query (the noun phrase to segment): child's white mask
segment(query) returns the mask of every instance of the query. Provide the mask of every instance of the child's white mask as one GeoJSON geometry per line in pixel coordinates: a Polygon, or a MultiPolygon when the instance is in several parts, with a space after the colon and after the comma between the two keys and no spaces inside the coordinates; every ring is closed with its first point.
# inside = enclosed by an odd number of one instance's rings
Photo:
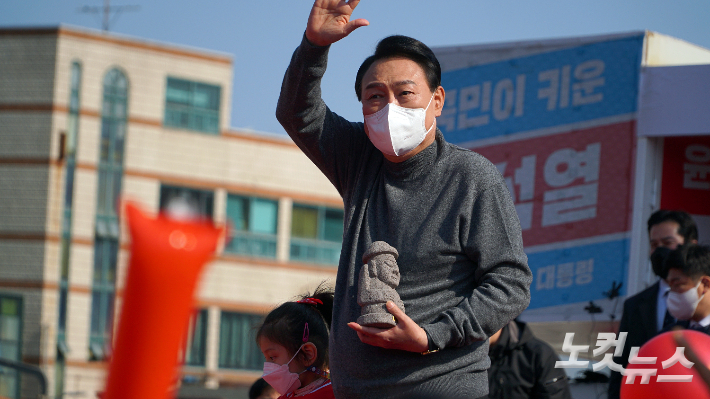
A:
{"type": "Polygon", "coordinates": [[[691,319],[704,295],[699,296],[697,290],[702,282],[700,280],[696,286],[682,293],[672,292],[674,291],[669,292],[666,300],[668,312],[677,319],[682,320],[687,320],[691,319]]]}
{"type": "Polygon", "coordinates": [[[405,108],[390,102],[383,109],[364,117],[369,139],[382,153],[392,156],[401,156],[410,152],[422,143],[429,131],[433,128],[434,124],[427,130],[425,126],[426,111],[431,103],[434,95],[433,93],[426,108],[405,108]]]}

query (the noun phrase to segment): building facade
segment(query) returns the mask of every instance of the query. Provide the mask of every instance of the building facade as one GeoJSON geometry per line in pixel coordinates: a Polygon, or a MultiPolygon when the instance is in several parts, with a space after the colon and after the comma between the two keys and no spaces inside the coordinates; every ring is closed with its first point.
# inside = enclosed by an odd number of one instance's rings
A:
{"type": "MultiPolygon", "coordinates": [[[[94,397],[103,389],[112,334],[118,319],[130,241],[118,200],[134,199],[149,212],[156,213],[178,198],[195,211],[231,228],[229,236],[199,283],[196,313],[186,340],[182,384],[191,397],[204,397],[226,387],[248,387],[261,373],[263,359],[253,340],[253,327],[269,309],[334,277],[342,238],[343,204],[336,190],[288,138],[230,129],[233,62],[231,56],[63,26],[55,29],[0,29],[0,279],[0,357],[39,366],[49,380],[48,396],[94,397]]],[[[37,381],[10,368],[0,373],[0,397],[31,397],[39,393],[37,381]]]]}

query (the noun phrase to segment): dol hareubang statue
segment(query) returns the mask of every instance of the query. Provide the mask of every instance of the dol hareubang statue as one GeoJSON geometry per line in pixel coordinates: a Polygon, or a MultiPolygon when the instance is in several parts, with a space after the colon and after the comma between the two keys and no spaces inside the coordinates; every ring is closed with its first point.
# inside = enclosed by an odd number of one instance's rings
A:
{"type": "Polygon", "coordinates": [[[386,301],[391,300],[404,312],[404,305],[396,290],[400,281],[399,269],[396,261],[398,254],[396,249],[383,241],[377,241],[372,243],[370,247],[363,256],[363,266],[359,274],[358,295],[358,303],[361,307],[361,315],[356,322],[363,326],[382,328],[390,328],[397,325],[393,315],[386,310],[386,301]]]}

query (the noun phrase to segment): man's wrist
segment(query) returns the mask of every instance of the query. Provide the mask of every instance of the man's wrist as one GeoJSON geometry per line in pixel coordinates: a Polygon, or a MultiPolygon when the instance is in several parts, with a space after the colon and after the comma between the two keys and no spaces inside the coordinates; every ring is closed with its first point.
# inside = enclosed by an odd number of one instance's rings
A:
{"type": "Polygon", "coordinates": [[[428,347],[426,351],[421,352],[420,351],[421,355],[426,355],[437,352],[440,350],[432,341],[428,333],[424,330],[426,334],[428,347]]]}
{"type": "Polygon", "coordinates": [[[318,44],[313,40],[310,38],[309,37],[308,32],[307,30],[304,34],[305,41],[309,44],[314,47],[327,47],[331,44],[326,44],[324,45],[318,44]]]}

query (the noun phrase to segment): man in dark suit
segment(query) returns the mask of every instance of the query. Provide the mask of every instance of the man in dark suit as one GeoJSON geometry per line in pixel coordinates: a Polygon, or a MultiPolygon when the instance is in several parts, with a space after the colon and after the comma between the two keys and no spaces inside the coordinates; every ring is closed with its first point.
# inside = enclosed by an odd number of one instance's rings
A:
{"type": "MultiPolygon", "coordinates": [[[[624,346],[622,356],[613,358],[615,362],[626,368],[631,347],[641,346],[653,337],[666,326],[676,322],[674,318],[666,312],[666,297],[670,289],[664,280],[666,276],[662,267],[653,266],[653,272],[661,278],[654,284],[626,300],[624,304],[619,331],[628,333],[624,346]]],[[[698,238],[696,224],[688,214],[682,211],[658,210],[652,214],[647,223],[651,253],[660,247],[674,249],[685,243],[696,243],[698,238]]],[[[612,372],[609,384],[608,399],[619,399],[622,375],[617,372],[612,372]]]]}
{"type": "Polygon", "coordinates": [[[667,301],[669,313],[680,320],[690,320],[688,328],[710,334],[710,294],[710,255],[710,246],[690,244],[679,247],[669,253],[664,262],[664,268],[668,273],[666,281],[670,287],[670,292],[667,301]]]}

